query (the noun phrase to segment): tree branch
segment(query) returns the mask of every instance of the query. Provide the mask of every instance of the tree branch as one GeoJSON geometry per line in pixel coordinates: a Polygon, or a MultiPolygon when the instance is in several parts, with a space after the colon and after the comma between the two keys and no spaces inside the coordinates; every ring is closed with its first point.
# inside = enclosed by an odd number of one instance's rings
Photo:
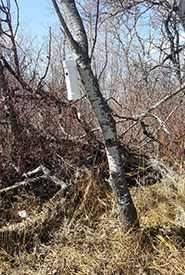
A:
{"type": "Polygon", "coordinates": [[[99,2],[101,1],[97,0],[97,8],[96,15],[95,30],[95,35],[93,40],[93,44],[90,56],[90,60],[91,60],[95,49],[95,47],[97,40],[98,28],[99,14],[99,5],[100,3],[99,2]]]}
{"type": "Polygon", "coordinates": [[[52,0],[53,4],[59,19],[62,26],[65,32],[66,33],[69,40],[72,45],[76,44],[74,38],[73,40],[73,35],[72,37],[71,33],[68,28],[66,23],[65,22],[65,21],[61,13],[58,5],[56,1],[57,0],[52,0]]]}
{"type": "Polygon", "coordinates": [[[36,169],[33,170],[23,174],[23,177],[25,177],[25,180],[22,181],[14,184],[15,185],[9,186],[0,190],[0,193],[6,192],[21,187],[21,186],[24,186],[30,183],[33,183],[39,180],[41,180],[41,179],[47,179],[55,183],[57,186],[60,186],[60,188],[64,189],[67,186],[66,183],[64,183],[62,180],[58,179],[56,176],[53,175],[51,176],[50,173],[52,172],[48,168],[45,167],[46,166],[41,165],[39,166],[36,169]],[[44,174],[40,176],[35,176],[35,177],[32,176],[36,175],[38,172],[42,172],[44,174]],[[33,178],[30,178],[30,177],[33,177],[33,178]]]}

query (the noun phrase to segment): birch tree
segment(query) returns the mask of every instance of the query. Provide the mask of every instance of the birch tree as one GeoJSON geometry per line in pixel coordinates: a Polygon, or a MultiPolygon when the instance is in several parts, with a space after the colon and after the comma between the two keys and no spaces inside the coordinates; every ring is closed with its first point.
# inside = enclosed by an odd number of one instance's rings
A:
{"type": "Polygon", "coordinates": [[[78,11],[74,0],[66,0],[60,1],[62,9],[65,14],[65,20],[59,6],[55,0],[52,0],[55,9],[61,24],[69,40],[73,54],[75,58],[80,77],[85,89],[86,93],[91,104],[94,112],[99,122],[104,140],[108,162],[110,178],[110,185],[113,191],[115,199],[118,205],[123,226],[125,230],[133,226],[138,226],[138,222],[136,210],[131,197],[125,177],[123,163],[121,155],[120,146],[116,131],[116,124],[111,114],[111,111],[108,105],[104,99],[101,92],[96,78],[93,73],[91,66],[91,61],[89,57],[87,35],[82,20],[78,11]]]}

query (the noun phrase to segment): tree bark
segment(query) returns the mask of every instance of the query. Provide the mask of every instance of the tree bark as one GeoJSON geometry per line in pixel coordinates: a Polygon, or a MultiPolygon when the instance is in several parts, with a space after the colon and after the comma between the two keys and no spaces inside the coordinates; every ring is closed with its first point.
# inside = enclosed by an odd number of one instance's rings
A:
{"type": "Polygon", "coordinates": [[[2,63],[0,59],[0,90],[1,96],[6,94],[7,86],[6,87],[6,82],[4,74],[4,68],[2,63]]]}
{"type": "Polygon", "coordinates": [[[122,162],[120,146],[116,131],[116,124],[111,114],[110,108],[104,99],[100,91],[98,82],[93,73],[88,54],[88,45],[86,33],[82,21],[75,4],[75,0],[65,0],[61,1],[61,4],[66,16],[70,29],[70,31],[63,18],[59,8],[55,0],[52,0],[56,11],[62,25],[65,30],[71,45],[72,51],[74,55],[82,82],[95,114],[99,122],[102,132],[104,138],[109,168],[110,178],[110,184],[112,188],[116,202],[117,202],[120,212],[120,216],[123,222],[124,229],[127,229],[132,226],[138,226],[138,222],[136,210],[131,197],[125,177],[124,172],[123,162],[122,162]]]}

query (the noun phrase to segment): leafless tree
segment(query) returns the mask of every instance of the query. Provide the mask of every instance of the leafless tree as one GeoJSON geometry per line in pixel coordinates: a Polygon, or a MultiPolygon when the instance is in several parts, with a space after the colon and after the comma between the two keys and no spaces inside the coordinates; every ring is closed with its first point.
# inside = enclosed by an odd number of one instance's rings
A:
{"type": "MultiPolygon", "coordinates": [[[[34,40],[24,42],[19,31],[19,9],[16,0],[11,2],[7,0],[1,2],[0,47],[0,59],[1,117],[0,130],[4,135],[6,130],[12,142],[9,152],[15,163],[27,163],[29,156],[40,151],[42,155],[52,154],[54,159],[59,158],[63,161],[80,158],[80,141],[87,146],[86,153],[91,154],[91,147],[95,144],[104,152],[102,141],[103,136],[109,164],[110,182],[120,209],[120,214],[124,221],[123,225],[137,223],[137,215],[128,188],[128,183],[125,177],[123,164],[139,165],[141,158],[136,152],[140,150],[151,153],[151,146],[159,151],[168,149],[167,137],[172,139],[172,131],[178,130],[177,137],[182,141],[184,132],[183,127],[184,75],[184,63],[183,57],[184,49],[181,22],[183,23],[183,1],[138,1],[134,0],[126,1],[110,1],[104,0],[90,1],[61,1],[61,7],[53,0],[54,5],[63,28],[58,31],[49,30],[48,43],[43,42],[39,48],[34,46],[34,40]],[[69,45],[71,45],[77,64],[83,85],[83,99],[76,102],[68,102],[65,97],[65,89],[62,62],[71,51],[69,45]],[[14,3],[17,8],[17,16],[13,17],[10,6],[14,3]],[[32,150],[34,144],[39,144],[39,150],[32,150]],[[97,119],[101,127],[101,134],[98,126],[97,119]],[[92,110],[88,107],[91,102],[92,110]],[[129,154],[131,148],[134,153],[129,154]]],[[[146,161],[148,167],[153,164],[146,161]]]]}
{"type": "Polygon", "coordinates": [[[113,190],[115,198],[119,206],[121,217],[123,220],[125,228],[138,223],[137,218],[136,210],[133,203],[124,174],[123,165],[119,144],[116,132],[116,124],[112,116],[108,105],[104,99],[99,88],[98,82],[93,73],[91,68],[88,47],[88,43],[86,34],[81,17],[80,16],[76,7],[75,1],[62,1],[61,4],[67,19],[65,20],[56,1],[52,1],[60,21],[67,35],[71,45],[72,50],[76,60],[80,76],[88,97],[91,103],[92,107],[99,122],[102,132],[104,138],[109,166],[110,180],[110,184],[113,190]]]}

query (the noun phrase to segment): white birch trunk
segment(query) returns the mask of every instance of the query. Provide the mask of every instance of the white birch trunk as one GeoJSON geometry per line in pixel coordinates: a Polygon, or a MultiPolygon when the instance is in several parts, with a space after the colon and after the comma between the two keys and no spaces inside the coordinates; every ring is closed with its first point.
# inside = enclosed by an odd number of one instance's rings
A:
{"type": "MultiPolygon", "coordinates": [[[[81,79],[95,114],[98,120],[103,134],[109,167],[110,179],[110,184],[113,190],[115,199],[119,207],[120,211],[120,215],[124,223],[123,224],[126,228],[138,224],[137,215],[127,184],[124,174],[123,164],[120,150],[119,143],[116,132],[116,124],[112,116],[108,105],[104,99],[100,91],[97,79],[94,76],[91,68],[90,61],[88,54],[88,46],[86,34],[83,25],[82,21],[75,5],[74,0],[62,0],[61,4],[67,18],[67,20],[70,26],[70,29],[68,37],[71,43],[73,54],[74,54],[81,79]]],[[[52,0],[58,15],[60,19],[61,15],[58,14],[59,11],[56,8],[56,4],[55,0],[52,0]]],[[[65,29],[67,26],[60,20],[65,29]]]]}
{"type": "Polygon", "coordinates": [[[119,142],[117,138],[115,121],[112,117],[110,110],[107,104],[104,100],[101,93],[100,93],[98,84],[95,78],[89,65],[85,66],[83,60],[76,55],[78,67],[81,78],[95,114],[98,119],[103,134],[109,167],[110,179],[110,184],[113,190],[114,194],[116,200],[120,209],[120,213],[123,220],[128,223],[133,224],[137,219],[136,210],[133,204],[124,174],[123,164],[120,150],[119,146],[119,142]]]}

